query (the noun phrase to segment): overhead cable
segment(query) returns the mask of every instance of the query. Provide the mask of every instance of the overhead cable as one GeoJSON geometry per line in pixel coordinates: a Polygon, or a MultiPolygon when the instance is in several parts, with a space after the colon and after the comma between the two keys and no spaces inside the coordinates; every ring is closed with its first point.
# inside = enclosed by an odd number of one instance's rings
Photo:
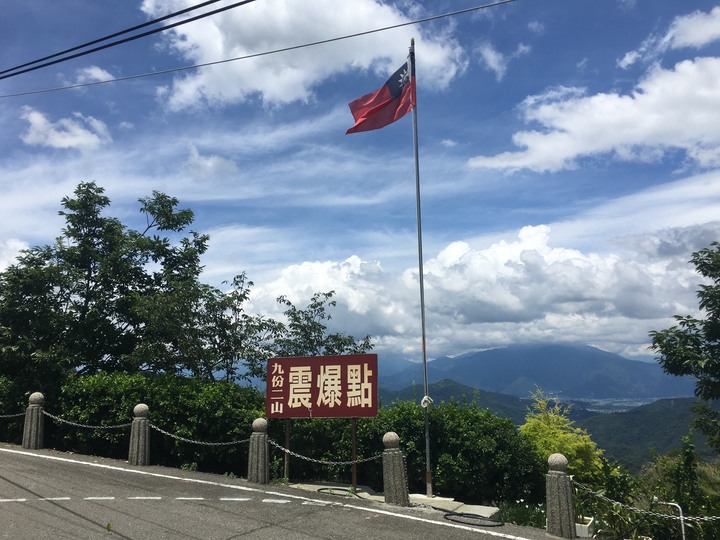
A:
{"type": "Polygon", "coordinates": [[[370,30],[303,44],[292,46],[226,59],[150,72],[103,80],[69,85],[58,87],[7,94],[0,94],[0,99],[82,88],[109,83],[168,74],[196,69],[275,54],[306,48],[353,38],[380,32],[423,23],[486,9],[513,2],[517,0],[501,0],[492,3],[415,20],[370,30]]]}
{"type": "Polygon", "coordinates": [[[0,71],[1,75],[47,60],[73,52],[108,40],[152,25],[163,21],[195,10],[217,2],[222,0],[209,0],[200,4],[193,6],[184,9],[146,22],[108,35],[70,48],[53,54],[0,71]]]}
{"type": "Polygon", "coordinates": [[[255,0],[243,0],[233,4],[168,25],[112,42],[71,55],[30,67],[4,75],[0,75],[0,80],[12,77],[46,67],[112,47],[142,38],[157,33],[164,31],[219,13],[250,3],[257,1],[255,0]]]}

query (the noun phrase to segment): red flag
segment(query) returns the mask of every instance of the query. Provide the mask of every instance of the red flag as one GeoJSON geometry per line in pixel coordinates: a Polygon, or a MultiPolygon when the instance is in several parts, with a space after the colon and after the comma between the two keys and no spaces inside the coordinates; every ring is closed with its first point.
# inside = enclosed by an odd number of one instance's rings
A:
{"type": "Polygon", "coordinates": [[[346,134],[373,130],[382,128],[400,119],[416,105],[416,90],[414,60],[414,55],[411,51],[407,62],[391,76],[381,88],[376,91],[363,96],[349,103],[350,110],[355,120],[355,125],[347,130],[346,134]]]}

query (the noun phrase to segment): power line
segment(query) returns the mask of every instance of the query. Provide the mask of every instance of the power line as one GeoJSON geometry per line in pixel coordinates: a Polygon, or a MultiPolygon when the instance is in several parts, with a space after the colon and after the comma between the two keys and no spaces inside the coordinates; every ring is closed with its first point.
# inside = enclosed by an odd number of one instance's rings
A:
{"type": "Polygon", "coordinates": [[[94,45],[101,42],[141,29],[163,21],[195,10],[217,2],[222,0],[209,0],[202,3],[146,22],[121,31],[116,32],[103,37],[70,48],[53,54],[0,71],[0,75],[4,74],[47,60],[94,45]]]}
{"type": "Polygon", "coordinates": [[[130,37],[115,41],[71,55],[30,67],[11,73],[0,76],[0,80],[12,77],[46,67],[112,47],[142,38],[157,33],[164,31],[219,13],[250,3],[257,1],[255,0],[243,0],[233,4],[193,17],[175,23],[138,34],[130,37]]]}
{"type": "Polygon", "coordinates": [[[104,84],[173,73],[217,65],[291,51],[353,38],[394,29],[423,23],[486,9],[513,2],[517,0],[502,0],[491,3],[406,22],[375,29],[318,41],[292,46],[226,59],[168,69],[85,83],[81,83],[59,87],[8,94],[0,94],[0,99],[32,95],[93,86],[104,84]]]}

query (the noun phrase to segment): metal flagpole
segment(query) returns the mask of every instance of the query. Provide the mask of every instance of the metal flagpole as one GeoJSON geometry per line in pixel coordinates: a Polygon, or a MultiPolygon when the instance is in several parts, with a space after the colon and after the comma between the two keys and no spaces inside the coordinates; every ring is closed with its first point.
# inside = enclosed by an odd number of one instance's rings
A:
{"type": "MultiPolygon", "coordinates": [[[[428,497],[433,497],[430,453],[429,408],[433,401],[429,396],[427,369],[426,340],[425,302],[424,285],[424,268],[423,259],[420,190],[417,115],[417,98],[412,109],[413,115],[413,138],[416,192],[417,238],[418,244],[418,261],[421,321],[422,359],[424,394],[421,404],[424,409],[426,466],[426,493],[428,497]]],[[[414,38],[412,38],[410,48],[409,59],[411,76],[415,76],[414,38]]]]}

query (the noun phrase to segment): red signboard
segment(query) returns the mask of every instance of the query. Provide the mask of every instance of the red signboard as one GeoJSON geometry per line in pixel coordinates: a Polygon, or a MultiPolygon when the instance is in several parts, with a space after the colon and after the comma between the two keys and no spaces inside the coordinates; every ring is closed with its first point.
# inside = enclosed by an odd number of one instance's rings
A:
{"type": "Polygon", "coordinates": [[[377,354],[304,357],[273,358],[268,361],[266,403],[266,418],[287,418],[372,417],[377,416],[378,407],[377,392],[377,354]]]}

